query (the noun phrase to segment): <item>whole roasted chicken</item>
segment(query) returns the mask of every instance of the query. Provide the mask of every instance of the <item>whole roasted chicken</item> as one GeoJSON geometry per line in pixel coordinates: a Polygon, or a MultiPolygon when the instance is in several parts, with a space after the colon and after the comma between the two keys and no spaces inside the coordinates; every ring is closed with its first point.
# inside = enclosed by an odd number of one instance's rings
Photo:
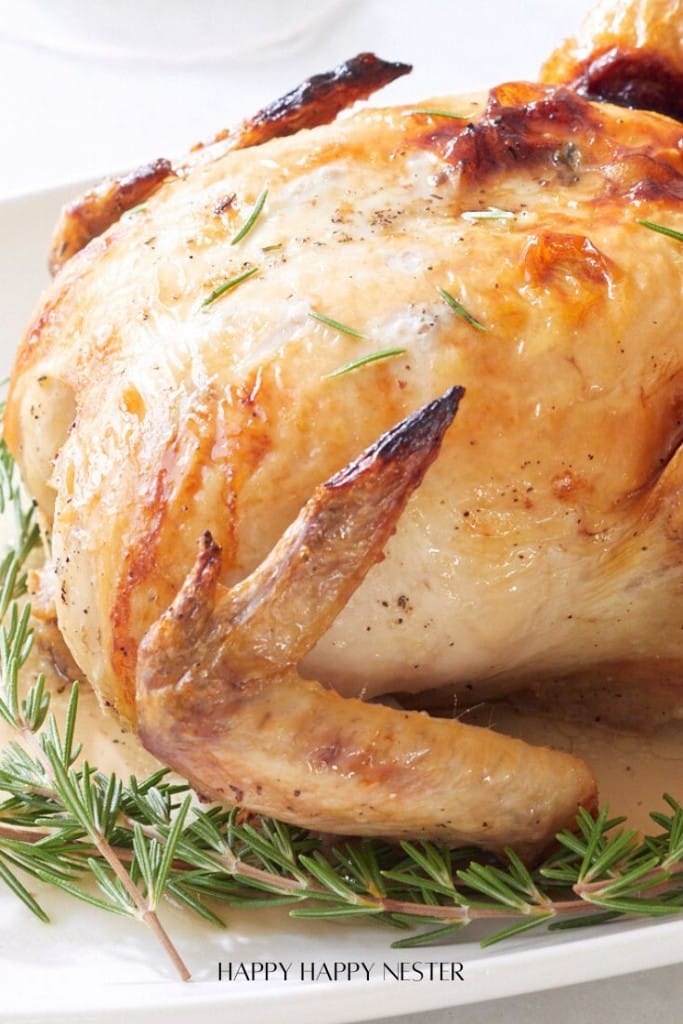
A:
{"type": "Polygon", "coordinates": [[[679,447],[683,434],[683,243],[674,234],[683,228],[683,2],[636,2],[597,9],[581,37],[552,56],[539,83],[507,82],[480,96],[361,111],[335,121],[336,113],[408,69],[364,55],[310,81],[242,125],[174,162],[162,160],[94,189],[64,211],[52,248],[53,282],[41,299],[15,360],[4,433],[49,529],[58,628],[99,698],[137,729],[146,747],[186,776],[203,796],[330,832],[427,837],[535,852],[597,797],[592,771],[578,758],[378,698],[450,687],[459,705],[525,689],[559,705],[598,691],[666,716],[683,715],[683,475],[679,447]]]}

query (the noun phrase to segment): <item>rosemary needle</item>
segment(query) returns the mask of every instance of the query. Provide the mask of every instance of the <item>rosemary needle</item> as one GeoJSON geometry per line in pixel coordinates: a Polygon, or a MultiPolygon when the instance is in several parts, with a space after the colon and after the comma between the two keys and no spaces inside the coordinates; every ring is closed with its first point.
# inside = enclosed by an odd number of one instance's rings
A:
{"type": "Polygon", "coordinates": [[[654,231],[675,239],[675,240],[683,242],[683,232],[681,232],[663,225],[658,224],[645,219],[640,219],[637,223],[654,231]]]}
{"type": "Polygon", "coordinates": [[[505,220],[514,219],[515,215],[513,212],[490,206],[484,210],[466,211],[461,214],[461,218],[468,221],[491,220],[505,220]]]}
{"type": "Polygon", "coordinates": [[[471,115],[458,113],[443,109],[420,108],[411,111],[411,115],[422,115],[436,117],[452,118],[462,120],[468,120],[471,115]]]}
{"type": "Polygon", "coordinates": [[[323,379],[329,379],[338,377],[351,372],[361,367],[371,363],[404,354],[407,350],[404,348],[389,348],[391,349],[380,350],[361,357],[353,361],[343,365],[337,369],[323,376],[323,379]]]}
{"type": "Polygon", "coordinates": [[[230,244],[234,245],[238,243],[247,235],[254,225],[264,206],[268,193],[268,188],[264,187],[257,199],[251,212],[243,225],[232,238],[230,244]]]}
{"type": "Polygon", "coordinates": [[[202,303],[202,308],[206,308],[214,302],[227,291],[231,290],[258,271],[258,267],[254,266],[244,271],[232,278],[224,282],[213,290],[202,303]]]}
{"type": "Polygon", "coordinates": [[[478,330],[484,332],[490,329],[478,320],[451,294],[445,289],[437,285],[437,291],[457,315],[466,321],[469,325],[478,330]]]}
{"type": "Polygon", "coordinates": [[[343,323],[316,311],[312,310],[308,315],[312,318],[340,332],[360,339],[364,339],[365,335],[354,328],[348,326],[343,323]]]}

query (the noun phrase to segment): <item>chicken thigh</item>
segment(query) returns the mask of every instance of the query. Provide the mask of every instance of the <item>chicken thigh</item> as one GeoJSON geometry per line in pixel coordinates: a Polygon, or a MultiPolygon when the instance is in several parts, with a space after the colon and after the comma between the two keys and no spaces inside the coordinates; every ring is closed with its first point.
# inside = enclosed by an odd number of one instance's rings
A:
{"type": "MultiPolygon", "coordinates": [[[[138,730],[147,747],[188,777],[202,795],[332,832],[433,837],[533,853],[596,798],[596,781],[582,760],[455,721],[388,706],[375,698],[448,686],[469,703],[530,687],[550,695],[607,681],[665,694],[668,715],[683,715],[683,580],[680,440],[683,436],[683,244],[647,224],[683,231],[683,133],[676,106],[627,110],[632,94],[613,88],[599,95],[568,55],[550,60],[541,83],[508,82],[481,96],[441,98],[410,106],[362,110],[326,125],[341,107],[407,68],[359,57],[354,74],[335,72],[177,162],[158,161],[124,182],[113,180],[66,210],[53,244],[54,281],[40,300],[15,361],[4,431],[49,529],[59,629],[100,699],[138,730]]],[[[643,23],[649,0],[603,14],[629,48],[631,82],[657,58],[681,76],[679,52],[625,26],[643,23]]],[[[668,3],[679,34],[683,3],[668,3]]]]}

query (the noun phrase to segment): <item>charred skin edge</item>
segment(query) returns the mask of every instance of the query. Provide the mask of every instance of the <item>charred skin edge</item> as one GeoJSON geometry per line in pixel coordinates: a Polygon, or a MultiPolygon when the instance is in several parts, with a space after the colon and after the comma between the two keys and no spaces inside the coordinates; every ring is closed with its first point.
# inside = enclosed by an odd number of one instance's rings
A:
{"type": "Polygon", "coordinates": [[[465,388],[455,385],[441,396],[402,420],[394,427],[385,433],[355,460],[332,477],[323,486],[330,490],[347,485],[368,468],[373,461],[377,459],[388,462],[403,458],[422,449],[429,450],[440,444],[446,430],[455,417],[461,400],[465,393],[465,388]]]}
{"type": "MultiPolygon", "coordinates": [[[[333,121],[340,112],[357,102],[368,98],[371,94],[412,71],[412,65],[399,62],[386,62],[372,53],[366,52],[347,60],[330,71],[315,75],[267,106],[241,127],[239,148],[257,145],[276,137],[283,137],[333,121]]],[[[228,137],[228,132],[216,139],[228,137]]]]}
{"type": "Polygon", "coordinates": [[[63,265],[92,239],[100,235],[127,211],[144,202],[170,177],[174,176],[172,165],[167,159],[159,158],[119,178],[106,179],[99,185],[71,202],[63,209],[53,235],[48,262],[50,273],[54,276],[63,265]]]}
{"type": "MultiPolygon", "coordinates": [[[[370,53],[362,53],[327,72],[315,75],[260,111],[233,131],[227,130],[216,136],[212,143],[229,139],[234,149],[248,148],[278,137],[285,137],[301,130],[329,123],[343,110],[412,70],[412,65],[385,61],[370,53]]],[[[122,177],[108,179],[72,202],[63,210],[53,236],[48,263],[50,274],[54,274],[92,239],[99,236],[127,211],[145,201],[170,177],[177,175],[170,161],[160,158],[122,177]]],[[[201,142],[194,150],[205,148],[201,142]]]]}

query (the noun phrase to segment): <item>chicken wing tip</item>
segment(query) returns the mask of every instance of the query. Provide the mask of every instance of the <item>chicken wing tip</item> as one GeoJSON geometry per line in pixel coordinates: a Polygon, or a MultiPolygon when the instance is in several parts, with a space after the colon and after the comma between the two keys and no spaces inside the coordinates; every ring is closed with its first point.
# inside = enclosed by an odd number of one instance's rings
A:
{"type": "Polygon", "coordinates": [[[332,489],[347,485],[370,463],[378,460],[384,463],[401,461],[420,452],[434,457],[438,451],[446,431],[454,419],[461,400],[465,393],[465,387],[453,386],[444,393],[402,420],[383,434],[355,460],[342,469],[327,481],[326,488],[332,489]]]}

